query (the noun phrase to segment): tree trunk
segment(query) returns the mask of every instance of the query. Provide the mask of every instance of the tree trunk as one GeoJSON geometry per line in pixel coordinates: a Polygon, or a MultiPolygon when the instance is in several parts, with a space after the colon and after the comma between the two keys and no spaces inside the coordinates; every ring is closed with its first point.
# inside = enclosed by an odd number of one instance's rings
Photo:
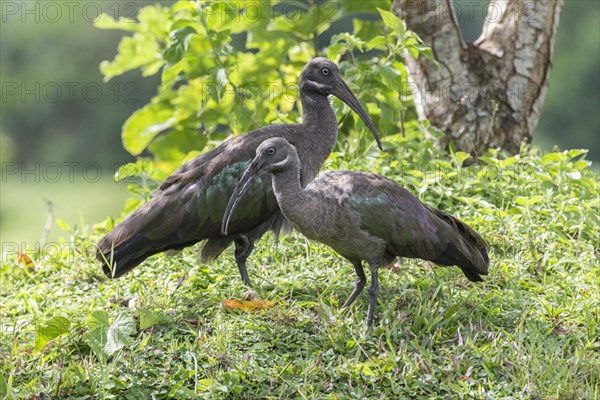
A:
{"type": "Polygon", "coordinates": [[[440,144],[445,147],[452,141],[456,149],[478,155],[491,147],[499,147],[511,153],[518,153],[522,141],[531,141],[532,133],[537,124],[547,91],[549,74],[560,13],[564,0],[490,0],[481,36],[475,43],[465,43],[458,24],[452,0],[394,0],[392,8],[395,14],[406,21],[408,28],[417,33],[432,50],[438,65],[423,57],[416,60],[406,53],[406,62],[415,96],[415,101],[420,119],[429,119],[432,124],[446,133],[440,144]]]}

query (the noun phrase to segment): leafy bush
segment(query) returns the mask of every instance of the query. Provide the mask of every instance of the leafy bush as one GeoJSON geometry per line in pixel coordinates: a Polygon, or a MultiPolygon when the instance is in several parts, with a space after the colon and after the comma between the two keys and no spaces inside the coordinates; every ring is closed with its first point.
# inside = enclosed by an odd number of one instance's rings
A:
{"type": "MultiPolygon", "coordinates": [[[[133,31],[133,36],[124,37],[119,46],[119,53],[112,62],[102,62],[101,69],[107,80],[137,67],[146,75],[161,73],[161,85],[151,102],[133,114],[123,125],[123,146],[134,156],[146,150],[153,155],[152,163],[125,166],[121,171],[121,177],[145,171],[154,179],[161,180],[181,163],[213,147],[231,135],[252,130],[271,123],[295,123],[300,121],[300,104],[297,92],[297,79],[304,65],[314,56],[323,55],[339,63],[345,77],[384,135],[398,133],[406,118],[405,130],[417,130],[421,128],[414,119],[405,117],[410,111],[410,96],[405,69],[399,58],[404,49],[415,54],[429,51],[420,45],[415,34],[406,30],[404,23],[387,10],[378,11],[377,6],[389,9],[389,2],[324,2],[306,9],[301,3],[269,2],[196,2],[181,1],[170,7],[155,5],[142,8],[136,21],[122,19],[117,21],[106,15],[96,23],[99,28],[133,31]],[[319,41],[322,34],[341,17],[358,13],[381,13],[388,30],[384,36],[382,22],[353,19],[353,32],[334,35],[329,45],[322,47],[319,41]]],[[[335,102],[335,108],[341,121],[340,133],[341,143],[353,136],[353,147],[365,128],[354,120],[343,103],[335,102]]]]}

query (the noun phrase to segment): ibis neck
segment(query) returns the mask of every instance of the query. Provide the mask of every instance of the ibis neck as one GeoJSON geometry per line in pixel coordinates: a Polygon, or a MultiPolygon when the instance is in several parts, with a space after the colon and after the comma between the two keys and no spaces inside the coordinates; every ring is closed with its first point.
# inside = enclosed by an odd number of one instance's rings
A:
{"type": "Polygon", "coordinates": [[[302,157],[302,186],[304,186],[315,177],[333,150],[337,141],[338,129],[338,123],[337,118],[327,96],[314,92],[301,90],[300,93],[303,111],[303,121],[301,128],[306,138],[295,145],[302,146],[298,150],[301,155],[310,154],[310,157],[302,157]]]}
{"type": "Polygon", "coordinates": [[[286,217],[293,215],[296,209],[303,204],[304,190],[302,187],[300,177],[300,163],[297,156],[295,162],[283,169],[273,173],[272,181],[273,185],[273,190],[280,208],[286,217]]]}
{"type": "Polygon", "coordinates": [[[303,112],[303,125],[315,128],[324,129],[322,128],[330,129],[334,127],[337,134],[337,119],[333,109],[330,103],[327,95],[322,94],[311,91],[305,91],[301,89],[300,94],[303,112]]]}

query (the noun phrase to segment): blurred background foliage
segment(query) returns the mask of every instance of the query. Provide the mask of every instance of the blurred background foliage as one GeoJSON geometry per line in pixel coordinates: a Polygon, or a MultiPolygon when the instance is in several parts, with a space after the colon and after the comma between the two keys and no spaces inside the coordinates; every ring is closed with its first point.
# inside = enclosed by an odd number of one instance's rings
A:
{"type": "MultiPolygon", "coordinates": [[[[121,164],[120,177],[135,174],[160,180],[185,160],[217,144],[231,133],[239,133],[270,123],[299,121],[294,85],[305,61],[317,54],[343,61],[343,73],[384,134],[404,133],[418,140],[426,128],[416,123],[407,96],[400,102],[390,89],[400,90],[405,73],[395,43],[419,48],[413,39],[378,38],[382,26],[377,8],[389,9],[389,0],[363,2],[353,1],[321,2],[311,9],[306,2],[291,2],[287,17],[276,17],[282,6],[271,2],[262,18],[252,14],[237,20],[230,14],[215,14],[214,10],[199,18],[197,9],[186,2],[165,2],[154,6],[149,2],[116,1],[83,3],[53,2],[63,14],[57,15],[42,2],[11,2],[17,10],[3,5],[0,57],[2,81],[2,114],[0,130],[3,181],[1,217],[3,241],[8,232],[39,230],[45,220],[42,196],[60,204],[58,213],[68,220],[79,220],[77,209],[87,209],[82,218],[91,223],[122,211],[126,193],[123,184],[115,185],[111,177],[121,164]],[[74,181],[63,179],[53,183],[44,178],[44,164],[69,162],[78,165],[74,181]],[[269,86],[268,98],[258,97],[251,87],[234,87],[247,81],[269,86]],[[86,178],[84,167],[91,163],[103,170],[102,179],[94,182],[86,178]],[[5,173],[5,166],[22,165],[35,174],[5,173]],[[404,121],[380,116],[403,114],[404,121]],[[28,201],[37,204],[32,214],[28,201]],[[76,190],[84,190],[87,196],[76,195],[76,190]],[[142,154],[141,160],[136,161],[132,154],[142,154]],[[137,17],[139,23],[126,20],[137,17]]],[[[534,141],[546,148],[590,148],[590,160],[600,160],[600,116],[597,111],[600,100],[600,52],[597,33],[600,29],[600,5],[596,1],[567,1],[562,14],[549,92],[534,141]]],[[[341,103],[334,103],[342,122],[338,156],[367,146],[362,124],[354,125],[354,117],[346,116],[341,103]]],[[[457,0],[458,13],[466,40],[474,40],[479,34],[487,1],[457,0]]],[[[152,185],[129,185],[140,196],[127,204],[128,210],[136,206],[150,191],[152,185]]]]}
{"type": "MultiPolygon", "coordinates": [[[[74,7],[73,18],[69,18],[67,5],[62,8],[62,18],[53,18],[52,10],[39,6],[39,12],[25,14],[23,9],[36,10],[31,2],[16,2],[19,9],[14,15],[2,6],[2,45],[0,50],[2,83],[2,161],[41,162],[63,160],[101,163],[107,167],[132,160],[121,144],[120,129],[128,116],[141,107],[155,94],[158,83],[158,75],[144,78],[135,70],[104,83],[98,67],[101,61],[113,59],[121,36],[131,33],[115,30],[98,30],[92,24],[97,20],[99,7],[108,15],[120,17],[134,16],[147,3],[124,1],[96,2],[93,8],[74,7]]],[[[550,150],[553,144],[563,148],[590,148],[589,159],[600,160],[600,116],[597,110],[600,100],[600,47],[597,40],[600,27],[600,3],[590,0],[566,1],[561,18],[549,92],[541,119],[534,137],[536,142],[550,150]]],[[[461,24],[466,40],[474,40],[481,31],[482,13],[488,1],[456,0],[461,24]]],[[[352,18],[379,18],[374,12],[377,5],[385,7],[386,1],[379,2],[345,2],[366,4],[371,15],[346,13],[339,22],[324,26],[318,43],[323,47],[335,33],[352,31],[352,18]]],[[[237,49],[245,44],[242,38],[233,37],[232,45],[237,49]]],[[[234,35],[247,28],[243,23],[231,27],[234,35]]],[[[273,70],[268,75],[277,80],[279,65],[270,65],[273,70]]],[[[249,70],[237,78],[248,79],[253,70],[249,70]]],[[[276,30],[277,34],[283,34],[286,30],[276,30]]],[[[285,76],[293,83],[293,76],[285,76]]]]}

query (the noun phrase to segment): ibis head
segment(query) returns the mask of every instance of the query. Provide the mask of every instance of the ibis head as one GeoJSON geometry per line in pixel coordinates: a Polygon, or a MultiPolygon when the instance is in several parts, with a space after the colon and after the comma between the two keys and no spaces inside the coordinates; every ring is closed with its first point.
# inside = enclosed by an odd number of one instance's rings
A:
{"type": "Polygon", "coordinates": [[[299,87],[302,92],[314,92],[326,95],[334,95],[350,107],[365,123],[372,133],[380,149],[383,150],[381,141],[373,123],[367,113],[360,104],[357,98],[342,78],[337,65],[330,60],[322,57],[319,57],[312,60],[307,64],[301,73],[299,80],[299,87]]]}
{"type": "Polygon", "coordinates": [[[257,149],[255,157],[240,180],[226,207],[222,222],[221,233],[226,236],[231,216],[236,207],[239,202],[250,188],[257,178],[265,174],[272,173],[287,168],[291,164],[297,165],[299,161],[297,153],[293,147],[285,138],[273,138],[263,142],[257,149]]]}

